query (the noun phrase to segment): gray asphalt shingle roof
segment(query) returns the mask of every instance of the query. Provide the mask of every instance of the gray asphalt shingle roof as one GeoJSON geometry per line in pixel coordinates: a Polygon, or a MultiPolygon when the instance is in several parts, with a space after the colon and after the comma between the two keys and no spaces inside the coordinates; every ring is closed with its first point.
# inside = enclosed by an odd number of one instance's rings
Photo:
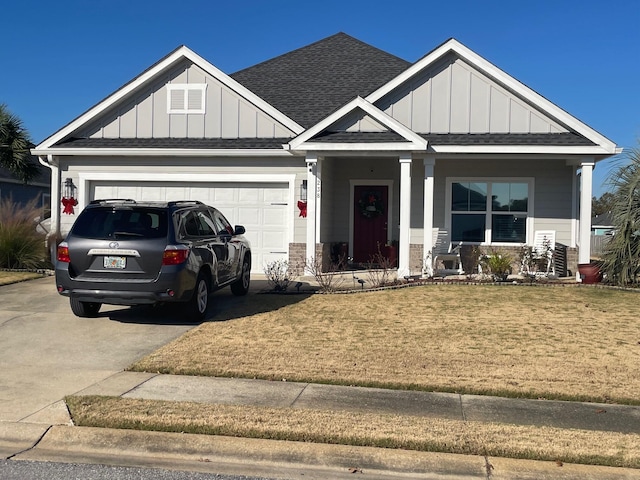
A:
{"type": "Polygon", "coordinates": [[[390,81],[409,67],[411,63],[374,47],[343,33],[339,33],[309,45],[229,75],[257,95],[307,129],[358,96],[364,97],[390,81]]]}
{"type": "Polygon", "coordinates": [[[160,148],[183,149],[187,148],[198,149],[282,149],[282,145],[288,143],[291,139],[287,138],[172,138],[71,138],[56,146],[63,148],[160,148]]]}

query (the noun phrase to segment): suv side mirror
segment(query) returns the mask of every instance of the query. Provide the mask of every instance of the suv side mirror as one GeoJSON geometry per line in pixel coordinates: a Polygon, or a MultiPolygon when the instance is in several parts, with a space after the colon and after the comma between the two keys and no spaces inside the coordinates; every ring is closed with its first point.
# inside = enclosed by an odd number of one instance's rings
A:
{"type": "Polygon", "coordinates": [[[234,235],[241,235],[246,233],[246,231],[245,227],[240,225],[236,225],[234,231],[234,235]]]}

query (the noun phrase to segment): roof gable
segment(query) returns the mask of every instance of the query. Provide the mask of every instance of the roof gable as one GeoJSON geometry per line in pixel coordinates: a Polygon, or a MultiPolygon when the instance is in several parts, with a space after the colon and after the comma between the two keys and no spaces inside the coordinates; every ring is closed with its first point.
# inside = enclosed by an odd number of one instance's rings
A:
{"type": "Polygon", "coordinates": [[[325,39],[232,74],[231,77],[239,82],[275,107],[307,128],[312,126],[359,95],[364,97],[394,78],[412,64],[343,33],[339,33],[325,39]]]}
{"type": "Polygon", "coordinates": [[[358,97],[303,133],[289,143],[289,149],[294,150],[318,150],[325,151],[332,150],[369,151],[373,150],[394,151],[426,151],[428,144],[427,140],[412,131],[390,116],[381,111],[361,97],[358,97]]]}
{"type": "MultiPolygon", "coordinates": [[[[75,136],[85,136],[117,138],[138,136],[138,129],[131,127],[136,132],[132,134],[120,131],[122,123],[135,122],[138,106],[149,111],[153,110],[150,99],[155,93],[159,93],[158,102],[166,107],[166,85],[171,82],[186,83],[203,83],[213,86],[208,93],[213,99],[218,101],[219,108],[226,108],[239,119],[244,114],[266,129],[271,128],[271,137],[290,136],[304,131],[302,127],[183,45],[140,75],[38,145],[34,151],[41,151],[75,136]]],[[[176,136],[188,136],[186,123],[192,121],[193,115],[176,115],[177,122],[182,122],[182,127],[177,127],[182,133],[176,136]]],[[[242,137],[241,132],[230,132],[226,136],[222,125],[213,136],[228,137],[242,137]]],[[[170,128],[160,129],[167,134],[156,135],[143,133],[141,137],[162,136],[171,137],[170,128]]],[[[202,129],[198,137],[205,136],[206,131],[202,129]]],[[[259,127],[257,131],[251,136],[258,137],[259,127]]]]}
{"type": "Polygon", "coordinates": [[[553,134],[578,133],[598,146],[592,153],[609,154],[618,153],[614,143],[455,40],[450,39],[418,61],[395,78],[365,98],[369,101],[413,130],[425,134],[553,134]]]}

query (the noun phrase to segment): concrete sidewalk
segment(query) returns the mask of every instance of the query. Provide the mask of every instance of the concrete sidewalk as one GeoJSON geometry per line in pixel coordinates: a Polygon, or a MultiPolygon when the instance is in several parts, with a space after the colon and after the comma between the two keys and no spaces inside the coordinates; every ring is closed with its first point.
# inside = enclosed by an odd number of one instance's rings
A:
{"type": "Polygon", "coordinates": [[[166,375],[130,372],[123,372],[78,393],[80,395],[103,395],[142,399],[275,407],[330,410],[432,417],[459,420],[553,427],[640,434],[640,407],[589,403],[512,399],[497,397],[355,387],[304,383],[225,378],[166,375]]]}
{"type": "MultiPolygon", "coordinates": [[[[51,428],[32,424],[4,424],[5,431],[12,430],[15,443],[0,445],[0,453],[12,447],[15,460],[42,460],[161,467],[199,471],[283,478],[332,479],[353,478],[353,473],[365,473],[362,478],[523,479],[640,479],[640,470],[564,464],[561,468],[556,463],[361,447],[154,432],[129,431],[55,425],[51,428]]],[[[121,372],[79,392],[83,395],[102,395],[161,400],[293,408],[355,411],[525,425],[534,425],[640,434],[640,407],[569,402],[522,400],[455,394],[402,391],[287,382],[203,377],[189,377],[129,372],[121,372]]]]}

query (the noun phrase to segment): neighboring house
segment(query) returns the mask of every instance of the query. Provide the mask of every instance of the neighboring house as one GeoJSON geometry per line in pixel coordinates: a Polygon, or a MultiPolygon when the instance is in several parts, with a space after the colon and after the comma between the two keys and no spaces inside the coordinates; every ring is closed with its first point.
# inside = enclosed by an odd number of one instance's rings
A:
{"type": "Polygon", "coordinates": [[[262,271],[264,264],[282,258],[294,263],[313,257],[326,259],[337,244],[356,262],[366,262],[379,245],[391,242],[397,246],[399,276],[421,273],[424,259],[433,248],[433,228],[446,229],[454,241],[513,249],[532,243],[536,230],[555,230],[557,243],[567,246],[570,270],[576,271],[576,263],[589,263],[592,175],[595,163],[620,152],[615,144],[452,38],[413,64],[341,33],[228,76],[183,45],[31,150],[52,168],[52,230],[65,234],[76,216],[63,213],[60,201],[65,185],[73,184],[78,202],[75,214],[93,198],[196,199],[218,206],[234,224],[244,224],[254,252],[254,271],[262,271]]]}
{"type": "Polygon", "coordinates": [[[612,235],[615,229],[613,222],[612,214],[609,212],[593,217],[591,223],[591,233],[595,236],[599,236],[612,235]]]}
{"type": "MultiPolygon", "coordinates": [[[[37,206],[42,209],[41,219],[48,218],[51,201],[50,195],[51,187],[51,170],[39,164],[39,174],[33,179],[27,183],[17,178],[6,168],[0,166],[0,199],[11,199],[15,202],[21,204],[25,204],[37,198],[37,206]]],[[[33,162],[38,163],[37,157],[31,157],[33,162]]]]}

